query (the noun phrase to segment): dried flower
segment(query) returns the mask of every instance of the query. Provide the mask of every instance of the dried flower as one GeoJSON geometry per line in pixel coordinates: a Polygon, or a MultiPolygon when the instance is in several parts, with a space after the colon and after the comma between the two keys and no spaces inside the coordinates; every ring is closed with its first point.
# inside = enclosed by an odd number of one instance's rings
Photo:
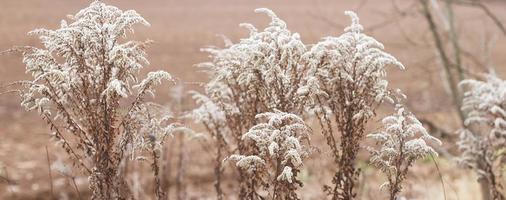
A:
{"type": "Polygon", "coordinates": [[[441,145],[441,141],[429,134],[420,122],[413,114],[406,111],[402,105],[397,105],[395,114],[385,117],[382,121],[383,127],[380,132],[367,135],[368,138],[374,139],[379,146],[375,148],[370,147],[368,150],[372,155],[370,159],[371,164],[377,167],[387,176],[387,181],[379,188],[387,188],[389,192],[391,200],[397,199],[402,187],[402,183],[406,178],[409,169],[416,160],[429,156],[437,156],[437,152],[427,144],[427,141],[441,145]]]}
{"type": "Polygon", "coordinates": [[[126,37],[128,32],[133,32],[133,25],[138,24],[149,26],[149,23],[133,10],[123,11],[116,7],[107,5],[99,1],[95,1],[70,18],[68,23],[65,19],[57,30],[37,29],[28,34],[37,36],[43,43],[43,48],[29,47],[17,47],[12,50],[22,52],[26,71],[32,75],[32,80],[17,82],[23,88],[19,91],[22,99],[21,104],[28,110],[37,110],[53,131],[55,137],[75,162],[90,175],[90,188],[92,192],[92,199],[128,199],[130,194],[121,192],[126,184],[119,170],[121,160],[129,154],[128,149],[134,149],[142,145],[136,146],[140,138],[145,138],[145,132],[149,131],[156,141],[169,132],[171,128],[164,127],[159,119],[140,116],[152,116],[148,107],[153,106],[144,100],[146,93],[153,94],[153,88],[160,83],[162,79],[171,80],[171,75],[162,71],[149,73],[146,79],[139,81],[139,70],[149,63],[145,49],[150,42],[129,41],[126,37]],[[133,101],[127,103],[127,96],[134,96],[133,101]]]}
{"type": "MultiPolygon", "coordinates": [[[[192,114],[195,119],[203,124],[215,140],[218,150],[216,161],[216,166],[221,166],[219,157],[225,152],[230,155],[230,149],[237,149],[236,154],[248,155],[254,151],[242,138],[244,133],[255,125],[255,116],[261,113],[278,110],[299,115],[303,113],[306,97],[297,94],[307,69],[303,56],[306,52],[306,47],[300,39],[299,34],[290,32],[285,22],[278,17],[269,9],[262,8],[254,11],[267,14],[271,19],[270,24],[261,31],[250,24],[241,24],[241,27],[247,28],[250,32],[249,36],[235,43],[225,38],[225,49],[212,48],[203,49],[210,54],[211,62],[203,63],[199,66],[206,69],[210,76],[210,80],[205,86],[205,94],[192,93],[199,106],[192,114]]],[[[245,200],[247,195],[256,193],[256,191],[250,191],[259,185],[250,179],[239,178],[241,190],[239,198],[245,200]]],[[[269,144],[265,147],[270,146],[272,154],[277,150],[276,144],[269,144]]],[[[221,170],[215,170],[217,178],[221,177],[221,170]]],[[[221,199],[221,190],[217,186],[218,199],[221,199]]]]}
{"type": "Polygon", "coordinates": [[[485,81],[475,80],[466,80],[459,83],[462,87],[467,89],[464,95],[462,106],[462,110],[467,113],[467,117],[465,121],[465,127],[460,131],[460,139],[457,143],[461,154],[458,160],[461,164],[471,169],[475,170],[480,180],[488,183],[490,190],[490,196],[494,199],[505,199],[505,197],[501,192],[502,186],[497,179],[502,174],[501,169],[503,169],[506,163],[503,157],[506,144],[506,81],[500,79],[494,74],[487,74],[485,81]]]}
{"type": "Polygon", "coordinates": [[[325,189],[333,199],[353,199],[356,195],[354,190],[359,171],[355,168],[355,160],[360,147],[360,142],[363,138],[366,123],[374,116],[376,108],[385,101],[393,102],[386,78],[386,66],[393,66],[404,70],[404,66],[391,55],[383,51],[384,46],[373,38],[362,33],[363,28],[359,23],[359,19],[355,13],[348,11],[344,13],[351,18],[352,24],[344,29],[344,33],[338,37],[327,37],[313,46],[304,56],[310,70],[305,80],[306,85],[299,90],[299,94],[309,97],[309,110],[315,114],[320,123],[322,131],[333,154],[335,164],[338,170],[333,179],[334,187],[326,186],[325,189]],[[337,132],[341,133],[340,147],[337,143],[337,132]],[[337,125],[337,131],[334,130],[337,125]]]}
{"type": "Polygon", "coordinates": [[[308,135],[309,129],[301,118],[296,115],[279,111],[257,114],[257,118],[266,120],[265,122],[256,124],[248,132],[243,135],[242,139],[253,144],[256,150],[254,154],[249,156],[239,155],[234,155],[232,158],[236,161],[236,165],[242,170],[248,171],[248,178],[254,179],[258,179],[260,183],[273,183],[271,193],[274,199],[298,199],[296,192],[297,187],[299,187],[303,184],[295,178],[303,165],[303,159],[307,157],[309,151],[307,147],[301,143],[309,139],[308,135]]]}

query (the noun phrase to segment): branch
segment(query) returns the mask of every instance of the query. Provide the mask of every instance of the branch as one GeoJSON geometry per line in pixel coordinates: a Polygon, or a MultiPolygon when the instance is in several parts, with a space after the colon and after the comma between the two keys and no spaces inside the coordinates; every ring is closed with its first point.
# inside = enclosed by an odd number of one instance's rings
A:
{"type": "Polygon", "coordinates": [[[53,130],[55,131],[55,135],[57,139],[62,142],[62,147],[72,156],[74,156],[75,161],[81,165],[89,174],[92,174],[92,171],[88,168],[79,154],[75,152],[68,141],[64,136],[62,132],[58,129],[58,127],[51,119],[49,115],[45,114],[41,115],[49,125],[51,130],[53,130]]]}
{"type": "Polygon", "coordinates": [[[454,104],[457,108],[458,113],[462,123],[463,123],[465,117],[464,113],[460,110],[461,100],[459,96],[457,85],[451,71],[451,68],[453,65],[448,56],[445,50],[441,36],[438,32],[438,28],[431,13],[429,9],[428,0],[419,0],[419,1],[423,8],[422,11],[425,18],[429,26],[429,28],[432,33],[436,48],[438,52],[442,62],[445,71],[448,84],[449,84],[454,104]]]}
{"type": "Polygon", "coordinates": [[[459,82],[464,80],[464,76],[462,63],[461,54],[461,48],[458,41],[458,37],[455,28],[455,24],[453,8],[451,4],[452,0],[445,0],[446,4],[447,12],[447,19],[449,27],[449,35],[451,43],[452,43],[455,62],[456,62],[454,66],[457,69],[458,73],[459,82]]]}
{"type": "Polygon", "coordinates": [[[474,7],[478,7],[483,10],[488,17],[492,20],[505,36],[506,34],[506,29],[504,25],[498,18],[486,5],[481,2],[473,0],[474,1],[468,0],[459,0],[453,2],[455,3],[463,5],[468,5],[474,7]]]}

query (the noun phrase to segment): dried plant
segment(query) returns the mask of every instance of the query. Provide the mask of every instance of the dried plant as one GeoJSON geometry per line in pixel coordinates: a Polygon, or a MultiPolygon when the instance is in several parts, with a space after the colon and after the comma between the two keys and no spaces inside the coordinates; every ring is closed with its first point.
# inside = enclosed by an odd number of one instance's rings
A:
{"type": "Polygon", "coordinates": [[[402,183],[406,178],[409,168],[413,165],[416,160],[430,156],[438,156],[434,149],[427,145],[428,141],[434,142],[441,146],[441,141],[429,134],[418,119],[413,114],[406,111],[402,105],[397,105],[395,114],[385,117],[382,121],[383,126],[381,131],[366,136],[373,139],[380,145],[376,148],[368,148],[372,155],[370,159],[371,164],[380,169],[387,177],[387,181],[380,188],[384,188],[388,189],[391,200],[399,199],[399,194],[402,189],[402,183]]]}
{"type": "MultiPolygon", "coordinates": [[[[188,148],[186,148],[188,144],[186,140],[199,137],[199,135],[194,133],[191,129],[186,128],[182,127],[178,132],[177,136],[170,145],[172,145],[179,150],[178,151],[176,156],[177,160],[175,171],[176,171],[176,181],[175,179],[176,195],[178,200],[184,200],[188,198],[187,195],[185,178],[186,174],[188,148]]],[[[170,92],[171,100],[171,106],[174,113],[175,113],[176,119],[180,121],[180,123],[185,124],[188,117],[187,113],[192,109],[189,104],[193,103],[188,97],[184,87],[184,83],[181,83],[171,88],[170,92]]],[[[167,175],[163,176],[166,184],[165,186],[168,192],[169,187],[170,177],[170,166],[171,152],[168,152],[168,155],[166,159],[166,167],[167,175]]]]}
{"type": "Polygon", "coordinates": [[[145,103],[145,105],[139,107],[138,111],[135,112],[131,115],[141,124],[132,124],[134,129],[138,131],[133,135],[131,158],[142,161],[146,159],[142,153],[144,152],[148,152],[152,160],[151,166],[154,178],[154,183],[155,189],[154,193],[157,199],[165,199],[167,194],[163,189],[161,173],[160,174],[161,166],[160,160],[165,142],[168,136],[172,136],[177,133],[182,134],[193,132],[178,121],[177,117],[172,116],[170,112],[165,107],[158,105],[145,103]],[[136,149],[141,150],[139,153],[135,152],[136,149]]]}
{"type": "MultiPolygon", "coordinates": [[[[477,77],[475,72],[483,72],[493,67],[491,61],[491,54],[493,50],[495,39],[483,36],[479,44],[465,45],[471,41],[462,39],[467,36],[467,31],[459,29],[459,11],[458,7],[463,6],[473,9],[479,10],[494,23],[494,26],[501,30],[502,34],[506,34],[506,30],[504,25],[489,7],[487,2],[482,0],[446,0],[442,1],[424,0],[419,0],[422,9],[419,9],[423,15],[431,33],[435,51],[438,60],[441,67],[443,80],[447,89],[447,93],[451,95],[452,104],[457,112],[459,121],[461,127],[465,127],[465,120],[469,118],[468,113],[461,109],[464,99],[464,91],[459,89],[459,83],[469,78],[477,77]],[[480,45],[481,49],[477,55],[465,47],[467,46],[474,48],[480,45]]],[[[486,181],[480,181],[481,195],[484,200],[492,199],[488,191],[492,190],[486,181]]],[[[423,120],[425,124],[429,125],[436,130],[443,130],[436,122],[432,122],[427,120],[423,120]]],[[[448,138],[455,140],[460,140],[452,134],[448,134],[448,138]]],[[[468,138],[470,143],[472,138],[468,138]]]]}
{"type": "MultiPolygon", "coordinates": [[[[255,11],[265,13],[271,17],[271,23],[262,31],[258,31],[252,24],[240,24],[250,30],[249,37],[242,39],[235,44],[225,38],[226,48],[222,49],[212,48],[204,49],[211,54],[212,61],[199,65],[206,68],[210,75],[211,81],[205,85],[205,95],[194,92],[194,97],[201,106],[192,112],[196,120],[203,123],[207,130],[215,140],[218,150],[216,158],[216,167],[215,171],[217,178],[216,188],[219,199],[223,198],[220,186],[220,178],[223,171],[221,162],[224,156],[233,154],[244,155],[250,154],[254,149],[245,144],[242,135],[255,125],[255,115],[266,112],[272,112],[276,109],[283,112],[301,114],[304,108],[305,99],[297,94],[306,70],[302,57],[306,51],[305,45],[301,42],[300,37],[297,33],[291,33],[287,28],[285,22],[280,19],[270,10],[263,8],[255,11]]],[[[248,194],[254,193],[251,179],[244,179],[245,176],[241,170],[239,177],[240,187],[239,198],[245,199],[248,194]]]]}
{"type": "MultiPolygon", "coordinates": [[[[230,159],[236,161],[236,165],[240,170],[245,171],[247,178],[259,184],[249,185],[253,187],[263,186],[273,196],[269,199],[299,199],[296,193],[297,188],[302,186],[302,182],[296,178],[303,164],[303,159],[306,158],[309,152],[307,146],[303,145],[303,141],[308,141],[309,128],[299,116],[293,114],[276,111],[257,115],[257,118],[262,118],[267,121],[257,124],[251,128],[248,132],[243,135],[242,139],[248,143],[252,143],[255,148],[253,154],[247,155],[232,155],[230,159]]],[[[266,198],[257,193],[257,188],[250,193],[244,199],[262,199],[266,198]]]]}
{"type": "MultiPolygon", "coordinates": [[[[160,84],[162,80],[172,80],[171,75],[164,71],[150,72],[145,79],[139,81],[139,71],[148,63],[145,50],[149,42],[130,41],[126,37],[128,32],[132,32],[135,24],[149,25],[149,23],[133,10],[123,11],[113,6],[106,5],[98,0],[69,18],[70,22],[63,20],[57,30],[37,29],[29,33],[38,36],[43,44],[43,48],[29,47],[17,47],[12,50],[22,52],[26,71],[32,75],[33,79],[13,84],[21,86],[19,90],[22,100],[21,104],[28,110],[37,110],[53,131],[53,135],[67,152],[75,163],[89,175],[90,188],[92,192],[92,199],[126,199],[131,195],[119,170],[122,159],[129,156],[132,150],[149,146],[154,150],[160,145],[160,140],[174,129],[173,125],[168,126],[151,114],[153,104],[146,103],[145,96],[154,93],[153,87],[160,84]]],[[[153,168],[156,168],[156,154],[153,168]]]]}
{"type": "Polygon", "coordinates": [[[192,95],[199,107],[195,108],[191,113],[189,113],[188,117],[194,119],[195,122],[203,124],[207,131],[212,137],[217,150],[214,162],[214,174],[216,179],[214,184],[215,190],[217,194],[217,199],[221,200],[225,197],[221,186],[221,182],[224,170],[222,162],[225,156],[231,151],[227,139],[226,141],[228,131],[231,131],[230,127],[236,128],[237,124],[227,123],[224,112],[210,99],[206,96],[194,91],[193,90],[192,95]]]}
{"type": "Polygon", "coordinates": [[[464,94],[462,110],[469,113],[465,123],[465,128],[460,131],[460,138],[458,145],[461,152],[459,159],[460,163],[467,167],[476,171],[480,182],[484,182],[488,186],[491,199],[498,200],[503,200],[505,197],[502,192],[503,187],[499,181],[506,163],[505,155],[506,139],[506,81],[500,79],[493,74],[488,74],[485,81],[475,80],[464,80],[460,85],[467,89],[464,94]]]}
{"type": "MultiPolygon", "coordinates": [[[[394,104],[394,97],[386,79],[386,66],[393,66],[403,69],[403,65],[383,50],[383,44],[362,33],[363,29],[356,14],[348,11],[353,23],[338,37],[327,37],[310,48],[301,41],[299,34],[289,31],[285,22],[268,9],[262,8],[254,11],[267,14],[271,19],[270,25],[260,31],[250,24],[240,24],[249,30],[249,36],[235,43],[225,38],[225,48],[206,48],[212,61],[200,64],[209,73],[210,81],[204,85],[205,93],[191,92],[198,106],[187,115],[204,126],[216,148],[214,173],[216,177],[215,188],[218,200],[226,198],[221,186],[225,166],[223,160],[234,160],[237,169],[239,186],[238,199],[300,199],[296,192],[303,184],[297,177],[303,166],[303,160],[309,156],[309,128],[303,120],[307,113],[316,115],[327,143],[331,149],[337,171],[332,180],[334,186],[325,186],[325,191],[335,199],[354,199],[356,195],[355,187],[360,171],[355,165],[367,124],[375,115],[376,109],[386,101],[394,104]]],[[[146,101],[148,94],[154,95],[154,88],[164,80],[172,81],[171,75],[165,71],[150,72],[145,79],[139,80],[139,71],[148,63],[146,51],[149,42],[129,41],[126,34],[133,31],[134,24],[150,24],[133,10],[125,11],[96,1],[70,18],[70,23],[63,21],[57,30],[39,29],[30,32],[41,39],[44,47],[16,47],[12,51],[22,52],[27,71],[32,75],[32,79],[15,83],[22,99],[21,105],[28,110],[36,110],[49,125],[55,137],[72,159],[89,177],[92,199],[131,199],[133,195],[124,179],[124,167],[126,158],[142,160],[149,154],[154,180],[154,193],[157,199],[166,199],[169,195],[165,189],[167,181],[162,179],[160,159],[165,139],[176,132],[184,133],[189,131],[162,106],[146,101]]],[[[387,175],[391,199],[396,199],[409,168],[416,159],[437,154],[426,144],[426,140],[440,141],[428,134],[419,121],[399,105],[396,114],[383,120],[384,130],[368,136],[378,141],[379,149],[369,149],[373,155],[370,161],[387,175]]],[[[505,199],[499,192],[500,185],[494,181],[497,175],[493,164],[504,163],[502,157],[506,128],[505,96],[504,83],[494,79],[493,87],[502,87],[501,96],[496,96],[488,90],[486,94],[499,99],[488,109],[476,104],[483,100],[485,92],[467,92],[463,109],[473,108],[469,123],[485,122],[497,140],[470,134],[470,130],[463,131],[461,145],[466,163],[480,172],[498,190],[490,191],[499,199],[505,199]],[[487,167],[476,166],[477,159],[486,159],[487,167]]],[[[184,142],[180,142],[179,183],[182,187],[184,142]]],[[[473,88],[483,88],[478,81],[468,81],[473,88]]],[[[135,181],[134,188],[140,187],[139,181],[135,181]]]]}
{"type": "Polygon", "coordinates": [[[383,51],[383,45],[374,39],[362,33],[363,28],[359,23],[359,18],[351,10],[344,13],[352,18],[352,24],[345,29],[345,33],[338,37],[328,37],[313,46],[305,56],[310,67],[309,74],[306,80],[306,86],[299,90],[299,95],[311,96],[310,108],[315,114],[320,122],[321,127],[326,140],[332,151],[336,166],[338,170],[333,179],[334,186],[326,186],[325,189],[333,199],[353,199],[356,195],[355,186],[359,172],[355,165],[356,156],[360,148],[360,143],[364,137],[365,125],[375,114],[376,109],[384,100],[392,101],[388,87],[385,66],[395,66],[401,69],[405,68],[393,56],[383,51]],[[337,136],[338,131],[341,135],[339,146],[337,136]],[[333,131],[333,121],[338,129],[333,131]]]}

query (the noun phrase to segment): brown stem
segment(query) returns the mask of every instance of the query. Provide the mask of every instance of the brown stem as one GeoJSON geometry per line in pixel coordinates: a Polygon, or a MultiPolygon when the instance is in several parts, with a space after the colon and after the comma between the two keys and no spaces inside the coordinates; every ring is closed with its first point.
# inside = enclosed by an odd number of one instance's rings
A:
{"type": "Polygon", "coordinates": [[[184,148],[185,143],[184,138],[184,134],[182,133],[180,134],[179,135],[179,147],[178,164],[177,183],[176,182],[178,200],[182,200],[186,199],[186,193],[184,181],[185,169],[185,146],[184,148]]]}
{"type": "Polygon", "coordinates": [[[47,146],[45,146],[47,162],[48,166],[48,171],[50,186],[51,195],[54,200],[55,198],[54,193],[53,180],[51,170],[51,164],[50,160],[47,146]]]}
{"type": "Polygon", "coordinates": [[[70,179],[74,188],[76,192],[76,196],[77,195],[79,200],[82,200],[82,197],[77,185],[75,181],[75,177],[71,177],[68,179],[70,179]]]}
{"type": "Polygon", "coordinates": [[[151,146],[151,151],[153,159],[152,168],[155,181],[155,191],[156,199],[159,200],[164,200],[165,198],[165,194],[162,189],[161,182],[159,175],[159,163],[158,165],[159,157],[160,157],[159,154],[155,148],[155,144],[153,140],[151,146]]]}

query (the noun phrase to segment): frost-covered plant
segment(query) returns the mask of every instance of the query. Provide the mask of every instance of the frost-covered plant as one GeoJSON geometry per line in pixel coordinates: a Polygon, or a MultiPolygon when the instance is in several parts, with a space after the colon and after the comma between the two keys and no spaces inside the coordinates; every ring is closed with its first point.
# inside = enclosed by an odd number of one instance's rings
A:
{"type": "MultiPolygon", "coordinates": [[[[193,113],[197,120],[203,123],[211,135],[216,139],[218,150],[216,161],[221,160],[222,152],[233,153],[245,155],[252,149],[242,140],[242,135],[250,129],[255,123],[255,115],[266,112],[272,112],[276,109],[287,113],[301,114],[304,107],[304,98],[297,94],[307,68],[302,57],[306,51],[305,45],[301,42],[300,37],[297,33],[291,33],[287,28],[286,24],[271,11],[262,7],[255,12],[265,13],[271,17],[271,23],[263,30],[259,32],[252,24],[241,24],[241,26],[247,28],[250,32],[248,37],[241,39],[237,44],[225,39],[226,45],[225,49],[210,48],[204,49],[211,54],[212,62],[203,63],[199,66],[206,68],[210,75],[210,81],[205,86],[205,94],[194,93],[194,97],[200,105],[193,113]],[[235,148],[237,152],[228,152],[235,148]]],[[[247,193],[251,193],[247,180],[240,174],[241,191],[239,195],[242,200],[247,193]]],[[[216,186],[220,197],[220,186],[216,186]]]]}
{"type": "Polygon", "coordinates": [[[493,74],[488,74],[485,81],[475,80],[464,80],[460,85],[467,89],[464,94],[462,110],[469,114],[465,122],[465,128],[460,131],[460,139],[458,143],[461,154],[459,159],[460,163],[469,168],[475,170],[479,177],[479,180],[488,184],[490,191],[490,198],[503,200],[506,197],[500,192],[503,188],[500,181],[506,162],[504,153],[506,149],[506,82],[493,74]]]}
{"type": "Polygon", "coordinates": [[[353,199],[356,195],[354,188],[359,172],[355,165],[356,156],[360,148],[360,142],[364,137],[365,125],[374,115],[377,107],[386,100],[391,101],[385,69],[388,66],[394,66],[403,69],[403,65],[392,56],[383,51],[383,45],[374,39],[362,33],[363,28],[359,23],[359,19],[355,13],[348,11],[344,13],[352,18],[352,24],[344,29],[345,33],[338,37],[328,37],[313,46],[304,56],[310,68],[306,81],[306,85],[299,90],[299,95],[311,97],[310,107],[319,120],[325,138],[333,153],[336,166],[338,170],[333,179],[333,188],[326,185],[325,189],[333,199],[353,199]],[[341,135],[339,146],[337,136],[338,131],[341,135]],[[333,121],[337,127],[337,131],[334,130],[333,121]]]}
{"type": "MultiPolygon", "coordinates": [[[[308,147],[302,144],[304,141],[308,142],[309,138],[308,134],[310,130],[299,116],[285,112],[275,111],[260,114],[256,117],[265,121],[257,124],[242,136],[242,140],[252,144],[255,150],[249,155],[233,155],[229,158],[236,161],[236,165],[240,170],[245,171],[248,179],[252,180],[258,184],[247,185],[250,187],[257,187],[262,186],[269,191],[271,199],[299,199],[296,193],[297,188],[302,186],[302,182],[297,179],[297,175],[300,171],[303,165],[303,159],[307,157],[308,153],[308,147]]],[[[247,194],[244,199],[265,199],[259,194],[255,188],[251,193],[247,194]]]]}
{"type": "Polygon", "coordinates": [[[69,18],[69,22],[63,20],[57,30],[37,29],[29,33],[38,37],[43,43],[43,48],[31,47],[19,47],[12,49],[22,53],[27,73],[31,74],[33,79],[17,82],[21,86],[19,90],[22,100],[21,104],[28,110],[38,110],[42,118],[49,124],[54,136],[71,157],[89,176],[90,188],[92,192],[92,199],[126,199],[129,195],[128,187],[119,171],[121,160],[128,156],[132,149],[138,148],[136,140],[148,138],[152,144],[169,132],[171,128],[151,118],[141,117],[149,114],[150,106],[144,99],[147,94],[154,94],[153,87],[160,84],[162,80],[172,80],[171,75],[165,71],[150,72],[145,79],[139,80],[139,72],[143,66],[149,64],[145,50],[149,42],[130,41],[126,37],[127,33],[132,31],[135,24],[149,25],[149,23],[133,10],[123,11],[113,6],[106,5],[99,1],[95,1],[88,6],[69,18]]]}
{"type": "Polygon", "coordinates": [[[436,151],[426,143],[429,142],[434,142],[441,146],[441,141],[429,134],[417,118],[413,114],[406,111],[402,105],[397,105],[395,114],[385,117],[382,121],[383,126],[381,131],[366,136],[376,141],[378,147],[368,149],[372,155],[370,159],[370,163],[380,169],[387,177],[387,181],[380,188],[388,189],[391,200],[396,200],[402,189],[402,183],[406,178],[409,168],[413,165],[416,160],[429,156],[438,156],[436,151]]]}

